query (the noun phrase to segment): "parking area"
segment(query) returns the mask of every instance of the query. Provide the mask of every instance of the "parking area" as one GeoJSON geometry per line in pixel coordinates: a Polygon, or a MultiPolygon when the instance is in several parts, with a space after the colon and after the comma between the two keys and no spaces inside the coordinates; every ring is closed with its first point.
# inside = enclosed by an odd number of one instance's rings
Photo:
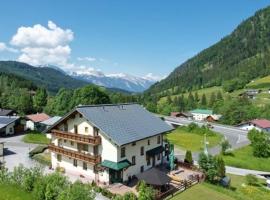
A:
{"type": "Polygon", "coordinates": [[[14,167],[21,163],[22,164],[25,166],[30,167],[34,166],[36,163],[36,162],[30,159],[28,155],[29,151],[30,151],[38,145],[34,144],[27,144],[22,141],[23,135],[17,135],[19,136],[14,136],[10,137],[0,138],[0,142],[4,142],[4,158],[5,166],[11,171],[12,171],[14,167]]]}

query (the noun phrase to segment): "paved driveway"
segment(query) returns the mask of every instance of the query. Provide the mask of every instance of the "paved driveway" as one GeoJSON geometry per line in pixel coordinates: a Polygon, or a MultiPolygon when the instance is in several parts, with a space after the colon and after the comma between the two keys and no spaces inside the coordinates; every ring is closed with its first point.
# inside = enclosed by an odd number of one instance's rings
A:
{"type": "Polygon", "coordinates": [[[29,152],[30,151],[38,145],[32,144],[27,144],[22,141],[23,135],[18,135],[20,136],[15,136],[3,138],[0,138],[0,142],[4,142],[4,157],[5,165],[8,169],[12,171],[14,167],[19,165],[20,163],[27,167],[33,167],[36,163],[36,162],[29,158],[28,154],[29,152]]]}

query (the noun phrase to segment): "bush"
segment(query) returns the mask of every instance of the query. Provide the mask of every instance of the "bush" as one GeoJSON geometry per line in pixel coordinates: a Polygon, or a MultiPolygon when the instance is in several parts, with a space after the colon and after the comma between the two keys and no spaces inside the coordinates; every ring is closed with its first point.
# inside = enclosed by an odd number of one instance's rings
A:
{"type": "Polygon", "coordinates": [[[224,139],[221,143],[221,152],[224,156],[225,155],[227,154],[229,149],[231,149],[231,145],[227,139],[224,139]]]}
{"type": "Polygon", "coordinates": [[[40,145],[38,146],[29,152],[29,156],[32,157],[36,154],[42,153],[49,147],[46,145],[40,145]]]}
{"type": "Polygon", "coordinates": [[[124,200],[137,200],[137,196],[133,193],[132,192],[128,192],[124,194],[123,199],[124,200]]]}
{"type": "Polygon", "coordinates": [[[258,185],[259,181],[257,177],[256,176],[252,174],[249,174],[245,176],[246,181],[247,185],[251,185],[254,186],[258,185]]]}
{"type": "Polygon", "coordinates": [[[139,187],[139,195],[138,200],[154,200],[155,198],[155,192],[153,188],[149,186],[148,187],[144,181],[142,181],[139,187]]]}
{"type": "Polygon", "coordinates": [[[191,151],[187,150],[189,151],[186,151],[184,162],[192,165],[193,164],[193,160],[191,151]]]}
{"type": "Polygon", "coordinates": [[[269,158],[270,156],[270,137],[268,133],[258,131],[254,129],[250,131],[249,130],[248,137],[251,142],[251,144],[253,151],[253,155],[256,157],[269,158]]]}

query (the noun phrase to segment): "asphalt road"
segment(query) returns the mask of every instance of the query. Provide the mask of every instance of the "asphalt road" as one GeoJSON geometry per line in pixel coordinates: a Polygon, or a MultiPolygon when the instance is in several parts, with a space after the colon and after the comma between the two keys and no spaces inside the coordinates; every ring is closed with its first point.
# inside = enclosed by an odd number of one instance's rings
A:
{"type": "MultiPolygon", "coordinates": [[[[247,145],[250,143],[247,137],[248,132],[232,126],[222,125],[220,124],[212,123],[210,124],[214,127],[213,128],[212,130],[222,135],[228,140],[232,147],[232,149],[236,149],[247,145]]],[[[206,122],[205,122],[190,120],[183,118],[168,117],[164,117],[165,121],[173,125],[187,126],[189,124],[193,122],[198,124],[199,126],[206,125],[206,122]]],[[[208,149],[209,153],[213,155],[219,154],[220,152],[220,148],[221,147],[218,146],[208,149]]],[[[184,155],[185,152],[182,151],[178,149],[176,149],[175,153],[178,158],[182,159],[184,155]]],[[[194,153],[194,157],[196,161],[199,153],[194,153]]]]}

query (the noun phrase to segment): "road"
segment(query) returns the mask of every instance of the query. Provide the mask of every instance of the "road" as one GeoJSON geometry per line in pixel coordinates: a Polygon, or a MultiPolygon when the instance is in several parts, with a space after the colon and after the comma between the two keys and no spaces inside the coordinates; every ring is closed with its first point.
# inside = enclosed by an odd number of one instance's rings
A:
{"type": "MultiPolygon", "coordinates": [[[[213,127],[213,131],[217,132],[217,133],[221,134],[228,140],[232,147],[232,149],[236,149],[247,145],[250,143],[247,137],[247,131],[231,126],[224,125],[213,123],[211,123],[213,127]]],[[[168,123],[172,124],[173,125],[186,126],[191,123],[196,123],[200,126],[207,124],[205,122],[190,120],[183,118],[168,117],[164,117],[164,120],[168,123]]],[[[221,147],[218,146],[208,149],[209,153],[213,155],[219,154],[220,152],[220,148],[221,147]]],[[[180,149],[176,149],[175,153],[177,158],[182,159],[183,157],[185,152],[181,151],[180,149]]],[[[194,153],[194,159],[197,160],[198,156],[199,153],[194,153]]]]}

